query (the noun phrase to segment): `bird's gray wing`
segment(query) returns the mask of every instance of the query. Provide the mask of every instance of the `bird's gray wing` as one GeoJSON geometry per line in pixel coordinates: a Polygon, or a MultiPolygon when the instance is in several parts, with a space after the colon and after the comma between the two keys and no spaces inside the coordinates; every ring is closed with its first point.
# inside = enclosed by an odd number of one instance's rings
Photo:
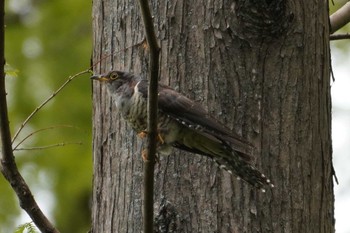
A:
{"type": "MultiPolygon", "coordinates": [[[[214,137],[227,144],[235,150],[244,154],[245,159],[249,160],[253,151],[253,146],[241,137],[235,134],[224,126],[214,118],[209,115],[209,114],[202,106],[169,87],[165,85],[160,84],[158,88],[158,109],[184,125],[192,129],[208,135],[208,137],[214,137]]],[[[145,96],[147,96],[147,81],[145,80],[139,84],[139,91],[145,96]]]]}

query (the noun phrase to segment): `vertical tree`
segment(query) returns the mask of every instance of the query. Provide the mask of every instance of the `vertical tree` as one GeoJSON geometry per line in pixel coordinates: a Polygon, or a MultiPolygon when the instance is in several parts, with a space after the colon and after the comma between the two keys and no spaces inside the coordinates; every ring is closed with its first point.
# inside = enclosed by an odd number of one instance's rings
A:
{"type": "MultiPolygon", "coordinates": [[[[161,47],[160,70],[161,82],[167,84],[208,107],[211,113],[235,132],[246,138],[254,144],[257,167],[272,179],[277,188],[262,193],[216,167],[213,162],[206,158],[177,151],[167,157],[161,157],[156,167],[155,221],[157,232],[334,232],[331,131],[331,110],[329,76],[329,43],[328,6],[326,1],[246,1],[240,0],[233,2],[205,1],[151,1],[156,31],[161,47]]],[[[94,157],[93,232],[142,232],[142,177],[141,140],[137,139],[129,126],[122,120],[103,85],[94,84],[93,93],[94,109],[94,157]]],[[[145,35],[138,5],[135,1],[120,0],[116,1],[106,0],[93,2],[94,54],[95,74],[115,69],[136,73],[146,77],[148,62],[147,48],[143,46],[145,35]]]]}

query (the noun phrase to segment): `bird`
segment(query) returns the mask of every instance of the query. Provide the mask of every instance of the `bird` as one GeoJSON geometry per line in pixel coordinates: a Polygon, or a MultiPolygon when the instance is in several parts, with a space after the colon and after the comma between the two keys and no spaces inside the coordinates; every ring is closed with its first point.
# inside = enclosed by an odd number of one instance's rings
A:
{"type": "MultiPolygon", "coordinates": [[[[196,154],[203,155],[210,158],[217,163],[220,168],[236,175],[238,179],[242,179],[254,187],[260,189],[264,192],[266,187],[274,187],[270,180],[253,165],[252,162],[254,147],[247,141],[230,130],[216,119],[210,115],[206,109],[198,103],[190,99],[166,85],[158,84],[158,116],[157,129],[158,133],[157,154],[170,154],[173,148],[175,148],[196,154]]],[[[147,134],[147,109],[148,87],[148,80],[128,72],[113,70],[103,74],[98,74],[91,76],[91,80],[96,80],[106,84],[109,94],[122,116],[138,134],[139,136],[147,134]]]]}

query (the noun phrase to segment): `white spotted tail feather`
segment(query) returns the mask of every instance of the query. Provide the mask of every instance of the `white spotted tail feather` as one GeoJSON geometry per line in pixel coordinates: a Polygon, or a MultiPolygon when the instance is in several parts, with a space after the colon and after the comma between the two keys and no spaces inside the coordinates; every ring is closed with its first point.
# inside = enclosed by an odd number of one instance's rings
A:
{"type": "MultiPolygon", "coordinates": [[[[233,156],[230,158],[217,158],[219,159],[214,158],[215,162],[217,162],[217,163],[221,169],[223,169],[227,171],[231,174],[235,173],[238,176],[237,179],[242,179],[255,187],[259,189],[263,192],[265,192],[265,187],[268,186],[272,188],[275,187],[267,177],[248,162],[243,159],[236,159],[240,157],[239,155],[231,155],[233,156]],[[235,159],[232,159],[232,157],[236,157],[235,159]]],[[[235,153],[240,153],[238,152],[232,152],[235,153]]]]}
{"type": "Polygon", "coordinates": [[[221,140],[216,137],[212,137],[212,134],[209,135],[203,131],[193,130],[185,132],[183,136],[173,144],[173,146],[183,150],[189,151],[198,154],[206,155],[215,161],[221,169],[227,170],[230,174],[234,174],[243,180],[247,182],[258,189],[260,189],[264,192],[266,186],[275,187],[268,178],[256,168],[251,164],[251,156],[234,149],[226,142],[221,140]]]}

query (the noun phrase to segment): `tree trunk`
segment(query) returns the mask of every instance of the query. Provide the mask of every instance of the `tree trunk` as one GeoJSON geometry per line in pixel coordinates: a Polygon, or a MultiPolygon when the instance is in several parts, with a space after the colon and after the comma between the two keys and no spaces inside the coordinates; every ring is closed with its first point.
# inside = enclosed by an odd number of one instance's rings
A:
{"type": "MultiPolygon", "coordinates": [[[[156,166],[155,189],[155,223],[157,232],[247,232],[334,233],[331,131],[331,110],[329,74],[329,48],[328,1],[245,1],[208,1],[204,2],[179,0],[175,1],[151,1],[151,7],[154,17],[154,23],[161,47],[160,74],[162,83],[169,85],[207,107],[214,117],[253,143],[255,147],[256,166],[273,181],[276,187],[263,193],[215,166],[214,162],[202,156],[176,151],[168,157],[160,157],[160,162],[156,166]]],[[[96,233],[121,232],[142,232],[142,166],[141,151],[142,143],[118,113],[103,84],[93,84],[94,116],[94,162],[92,231],[96,233]]],[[[139,8],[136,1],[117,0],[93,1],[94,50],[93,54],[94,72],[101,73],[114,69],[127,71],[146,77],[148,52],[144,44],[144,30],[139,8]]]]}

